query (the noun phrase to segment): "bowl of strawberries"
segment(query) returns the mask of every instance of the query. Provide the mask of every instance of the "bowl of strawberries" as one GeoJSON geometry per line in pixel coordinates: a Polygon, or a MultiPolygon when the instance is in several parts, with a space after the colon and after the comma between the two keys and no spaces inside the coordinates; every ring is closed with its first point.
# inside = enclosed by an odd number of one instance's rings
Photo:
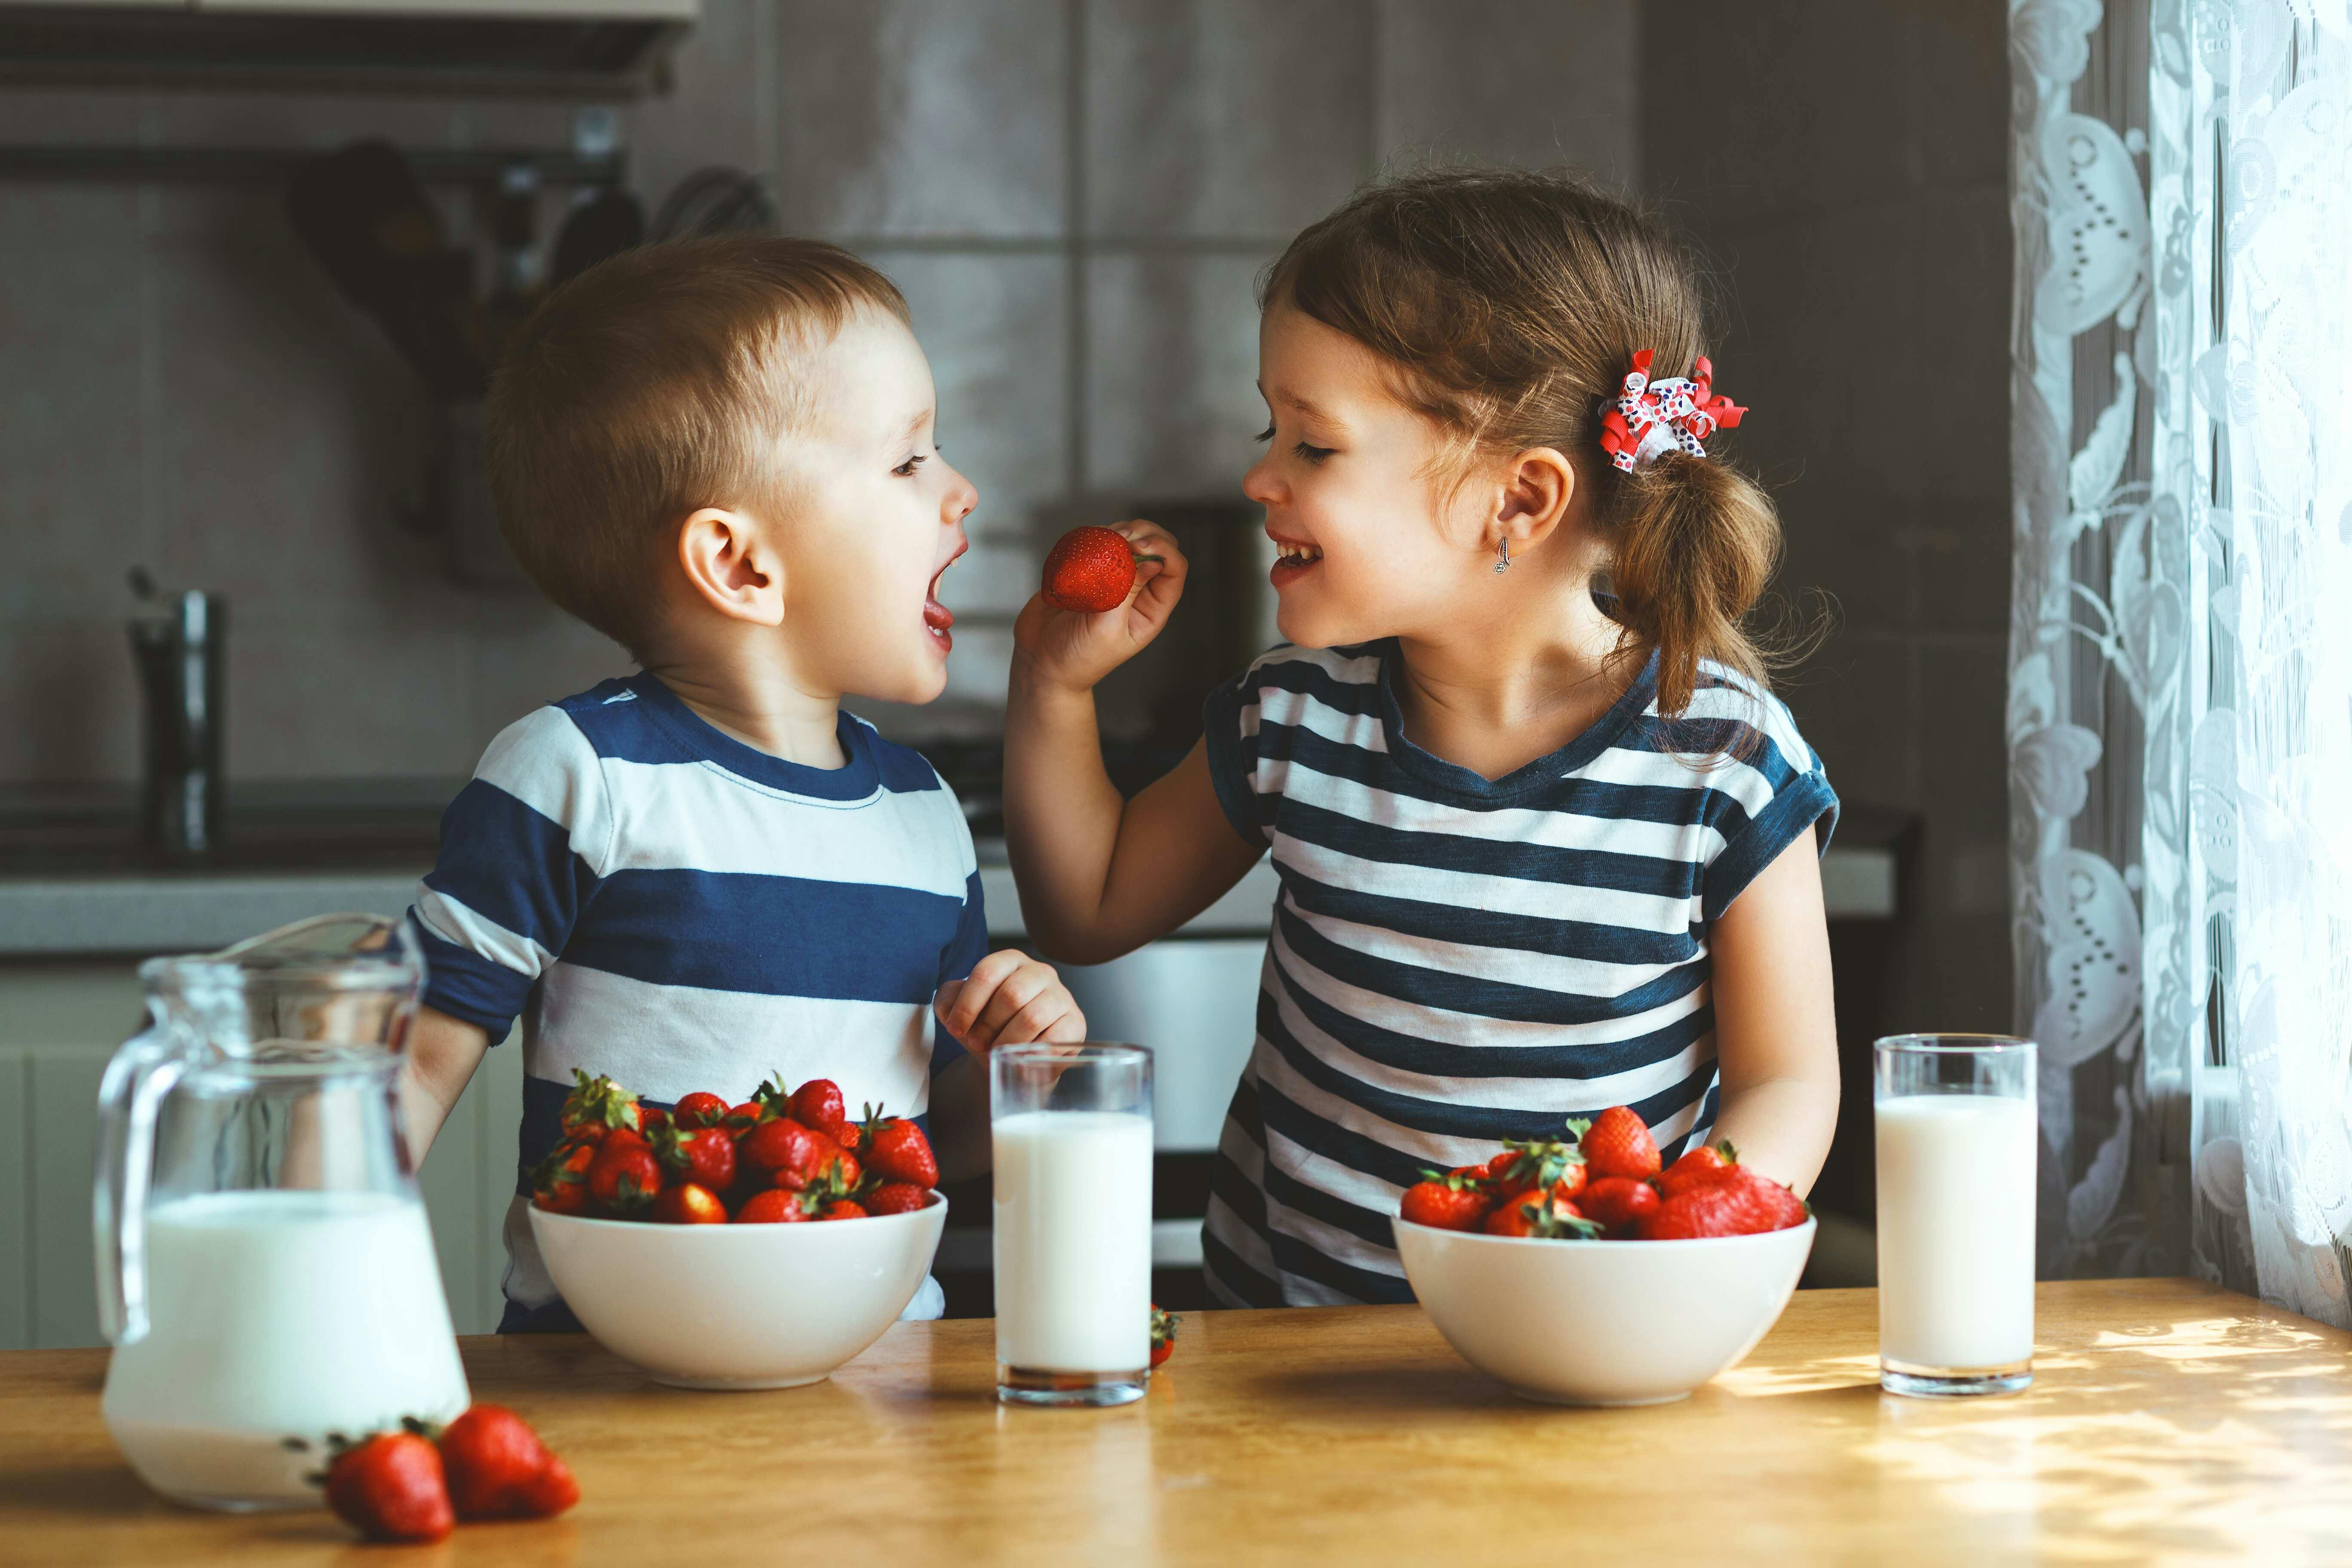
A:
{"type": "Polygon", "coordinates": [[[1564,1139],[1509,1142],[1486,1163],[1433,1173],[1405,1192],[1394,1229],[1407,1279],[1441,1333],[1464,1358],[1530,1401],[1584,1405],[1638,1405],[1675,1401],[1745,1357],[1777,1320],[1801,1276],[1816,1228],[1806,1205],[1787,1187],[1740,1163],[1729,1143],[1693,1149],[1664,1167],[1648,1128],[1630,1108],[1613,1107],[1588,1121],[1570,1121],[1564,1139]]]}
{"type": "Polygon", "coordinates": [[[837,1085],[819,1079],[791,1089],[773,1079],[740,1104],[709,1093],[687,1094],[667,1110],[645,1103],[608,1079],[581,1075],[562,1110],[563,1140],[533,1173],[530,1224],[552,1282],[592,1336],[662,1383],[701,1389],[774,1389],[817,1382],[871,1345],[905,1309],[925,1279],[945,1224],[936,1160],[919,1126],[869,1107],[862,1122],[849,1120],[837,1085]]]}

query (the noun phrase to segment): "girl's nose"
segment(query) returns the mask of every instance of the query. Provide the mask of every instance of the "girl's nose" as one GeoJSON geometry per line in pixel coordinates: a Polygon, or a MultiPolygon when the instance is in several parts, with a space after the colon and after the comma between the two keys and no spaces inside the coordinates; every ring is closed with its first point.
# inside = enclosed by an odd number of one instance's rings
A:
{"type": "Polygon", "coordinates": [[[944,497],[943,515],[948,525],[959,523],[976,508],[978,497],[976,487],[958,470],[951,469],[953,482],[944,497]]]}
{"type": "Polygon", "coordinates": [[[1243,478],[1242,489],[1245,498],[1262,505],[1274,505],[1280,500],[1280,488],[1273,474],[1272,454],[1270,450],[1252,465],[1243,478]]]}

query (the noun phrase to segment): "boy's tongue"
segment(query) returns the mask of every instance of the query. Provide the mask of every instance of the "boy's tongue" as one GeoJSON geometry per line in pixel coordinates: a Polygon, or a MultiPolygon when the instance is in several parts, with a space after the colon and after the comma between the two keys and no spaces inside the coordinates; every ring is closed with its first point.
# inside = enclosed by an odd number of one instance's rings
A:
{"type": "Polygon", "coordinates": [[[936,631],[946,631],[952,626],[954,619],[952,613],[934,596],[928,595],[922,611],[926,626],[936,631]]]}

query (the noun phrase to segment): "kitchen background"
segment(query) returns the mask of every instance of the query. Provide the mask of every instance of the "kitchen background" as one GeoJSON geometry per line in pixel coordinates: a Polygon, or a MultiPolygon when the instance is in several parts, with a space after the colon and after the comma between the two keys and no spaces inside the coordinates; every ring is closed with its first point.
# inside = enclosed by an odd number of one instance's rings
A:
{"type": "MultiPolygon", "coordinates": [[[[1774,484],[1789,529],[1783,595],[1832,595],[1838,627],[1785,689],[1853,814],[1838,949],[1847,1052],[1885,1028],[2010,1026],[2003,716],[2010,561],[2005,11],[1997,0],[1699,0],[1666,8],[1618,0],[914,0],[859,5],[707,0],[667,58],[667,87],[637,99],[170,85],[55,86],[12,69],[0,91],[0,1346],[93,1342],[87,1202],[91,1096],[107,1051],[136,1026],[135,956],[174,945],[176,910],[261,910],[289,885],[377,889],[430,854],[429,818],[495,731],[526,708],[626,668],[619,651],[475,562],[460,582],[426,485],[441,427],[415,373],[333,287],[287,222],[282,179],[144,178],[41,157],[87,148],[328,150],[366,135],[419,153],[573,147],[582,108],[614,103],[631,188],[654,207],[698,168],[730,165],[764,182],[783,228],[846,243],[900,281],[939,381],[943,440],[983,496],[945,596],[960,617],[949,698],[932,710],[873,713],[900,738],[986,745],[1001,700],[1011,625],[1045,542],[1072,521],[1193,504],[1203,531],[1223,527],[1256,431],[1255,276],[1290,235],[1380,170],[1435,156],[1585,167],[1650,195],[1710,258],[1723,305],[1715,358],[1727,388],[1757,409],[1730,448],[1774,484]],[[124,632],[131,568],[227,599],[226,770],[245,805],[284,817],[273,863],[158,875],[118,847],[138,782],[141,699],[124,632]]],[[[491,1079],[427,1166],[445,1271],[463,1331],[488,1322],[512,1084],[491,1079]]],[[[1171,739],[1169,692],[1208,683],[1256,616],[1203,595],[1184,615],[1240,628],[1183,644],[1106,714],[1122,740],[1171,739]]],[[[460,183],[435,183],[445,223],[490,265],[493,203],[460,183]]],[[[1867,1179],[1843,1142],[1835,1205],[1866,1217],[1867,1179]]],[[[1246,914],[1200,931],[1255,971],[1246,914]]],[[[542,238],[563,215],[564,191],[538,197],[542,238]]],[[[1123,993],[1131,1007],[1173,992],[1147,976],[1123,993]]]]}

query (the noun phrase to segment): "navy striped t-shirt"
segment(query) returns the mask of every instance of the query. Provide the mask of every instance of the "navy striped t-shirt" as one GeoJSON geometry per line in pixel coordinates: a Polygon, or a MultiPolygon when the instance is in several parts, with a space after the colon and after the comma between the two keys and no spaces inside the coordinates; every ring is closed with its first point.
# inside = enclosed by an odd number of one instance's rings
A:
{"type": "MultiPolygon", "coordinates": [[[[929,1004],[943,982],[965,977],[986,949],[986,922],[974,847],[958,801],[928,762],[845,711],[837,731],[846,765],[827,771],[783,761],[733,740],[695,714],[655,676],[641,673],[536,710],[499,733],[443,818],[440,853],[411,910],[428,960],[425,1004],[503,1038],[521,1017],[525,1073],[518,1189],[559,1138],[558,1116],[575,1068],[604,1074],[658,1104],[703,1089],[740,1102],[766,1077],[835,1079],[852,1109],[870,1100],[909,1117],[927,1111],[930,1072],[961,1049],[935,1027],[929,1004]]],[[[531,1242],[520,1195],[507,1220],[509,1326],[535,1326],[557,1298],[531,1242]]]]}
{"type": "Polygon", "coordinates": [[[1423,1173],[1486,1159],[1504,1139],[1559,1136],[1565,1120],[1622,1102],[1642,1113],[1670,1159],[1711,1131],[1718,1089],[1709,987],[1709,927],[1751,879],[1818,820],[1824,848],[1838,806],[1820,764],[1780,701],[1710,664],[1685,716],[1665,721],[1654,710],[1655,658],[1601,720],[1563,749],[1494,781],[1423,751],[1402,734],[1393,642],[1320,649],[1276,647],[1209,698],[1205,713],[1208,763],[1219,800],[1237,833],[1270,848],[1281,886],[1259,993],[1256,1041],[1223,1128],[1203,1242],[1210,1286],[1228,1304],[1265,1307],[1411,1300],[1390,1229],[1402,1191],[1423,1173]]]}

